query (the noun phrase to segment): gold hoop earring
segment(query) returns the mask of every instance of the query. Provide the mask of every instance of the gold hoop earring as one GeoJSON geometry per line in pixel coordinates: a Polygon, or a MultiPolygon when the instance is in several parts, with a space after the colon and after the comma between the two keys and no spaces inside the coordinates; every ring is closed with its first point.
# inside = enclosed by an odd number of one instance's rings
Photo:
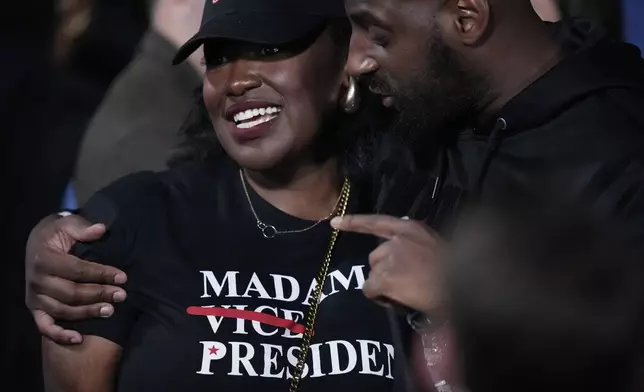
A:
{"type": "Polygon", "coordinates": [[[360,98],[358,90],[357,83],[353,77],[349,77],[349,85],[346,93],[342,101],[342,108],[346,113],[351,114],[356,112],[359,106],[360,102],[360,98]]]}

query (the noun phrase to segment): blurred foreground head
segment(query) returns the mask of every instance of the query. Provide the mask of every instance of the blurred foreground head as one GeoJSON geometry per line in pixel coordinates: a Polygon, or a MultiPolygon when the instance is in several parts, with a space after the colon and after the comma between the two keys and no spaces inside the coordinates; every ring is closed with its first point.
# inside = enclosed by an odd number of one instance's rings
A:
{"type": "Polygon", "coordinates": [[[629,237],[619,224],[601,220],[579,204],[565,204],[563,194],[550,191],[503,198],[494,203],[478,207],[466,216],[456,233],[449,273],[453,314],[466,382],[472,392],[527,391],[643,391],[644,384],[636,385],[636,377],[644,374],[642,351],[644,296],[644,255],[625,239],[629,237]]]}

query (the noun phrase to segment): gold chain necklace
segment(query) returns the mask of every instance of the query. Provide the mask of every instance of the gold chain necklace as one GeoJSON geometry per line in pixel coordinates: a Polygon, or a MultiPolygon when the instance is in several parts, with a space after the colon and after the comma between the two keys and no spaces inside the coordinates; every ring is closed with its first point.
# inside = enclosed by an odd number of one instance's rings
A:
{"type": "MultiPolygon", "coordinates": [[[[342,193],[333,209],[329,214],[329,215],[315,222],[311,225],[302,229],[290,230],[284,230],[278,229],[274,226],[263,222],[259,217],[252,203],[249,193],[244,174],[242,169],[239,170],[240,179],[247,201],[256,221],[257,227],[265,238],[270,239],[275,238],[277,235],[302,233],[310,230],[316,227],[321,223],[331,218],[338,210],[342,197],[342,193]]],[[[348,182],[346,178],[344,182],[345,186],[348,182]]],[[[344,190],[344,184],[342,189],[344,190]]]]}
{"type": "MultiPolygon", "coordinates": [[[[314,297],[309,308],[306,321],[306,328],[303,334],[302,343],[300,347],[300,353],[296,367],[292,376],[289,392],[297,392],[302,376],[305,364],[310,347],[315,325],[316,318],[318,311],[318,307],[334,249],[339,235],[339,231],[334,229],[331,235],[329,246],[322,265],[316,277],[317,284],[314,293],[314,297]]],[[[350,195],[351,189],[349,182],[345,179],[336,211],[336,216],[344,216],[346,212],[350,195]]]]}

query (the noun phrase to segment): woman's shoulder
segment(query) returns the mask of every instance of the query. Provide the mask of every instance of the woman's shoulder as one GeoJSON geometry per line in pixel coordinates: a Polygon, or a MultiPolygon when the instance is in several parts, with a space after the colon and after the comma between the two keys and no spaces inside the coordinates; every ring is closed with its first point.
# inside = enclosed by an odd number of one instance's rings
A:
{"type": "Polygon", "coordinates": [[[117,223],[127,222],[158,204],[154,200],[162,200],[163,188],[160,178],[160,173],[149,171],[142,171],[129,174],[116,180],[93,194],[85,204],[81,206],[79,214],[92,223],[105,223],[109,229],[117,223]]]}
{"type": "Polygon", "coordinates": [[[226,160],[217,160],[216,162],[206,161],[185,162],[174,166],[164,171],[141,171],[132,173],[122,177],[106,186],[97,193],[125,203],[138,199],[147,197],[157,192],[170,191],[184,189],[193,189],[207,183],[209,184],[227,179],[232,171],[231,163],[226,160]]]}
{"type": "Polygon", "coordinates": [[[151,171],[143,171],[127,175],[113,182],[97,192],[80,208],[79,215],[92,224],[100,223],[106,226],[108,234],[99,240],[89,243],[75,243],[71,253],[85,260],[116,266],[120,268],[130,265],[129,255],[135,245],[134,239],[141,228],[150,222],[149,216],[154,216],[162,205],[163,189],[159,178],[159,174],[151,171]]]}
{"type": "Polygon", "coordinates": [[[96,198],[97,196],[110,198],[116,202],[127,203],[159,190],[161,184],[160,179],[161,173],[150,171],[139,171],[124,176],[114,181],[97,192],[90,200],[96,198]]]}
{"type": "Polygon", "coordinates": [[[211,160],[187,162],[176,165],[165,171],[158,173],[158,180],[171,200],[199,197],[199,198],[212,196],[212,191],[219,188],[228,187],[231,181],[235,181],[237,173],[237,169],[235,163],[231,160],[227,158],[219,158],[211,160]]]}
{"type": "Polygon", "coordinates": [[[111,183],[93,195],[81,209],[85,213],[103,219],[107,216],[125,212],[140,214],[145,211],[169,208],[169,204],[191,199],[196,196],[201,197],[208,194],[209,190],[216,189],[224,182],[228,182],[236,172],[231,162],[224,160],[213,162],[206,161],[200,162],[187,162],[172,167],[164,171],[157,172],[151,171],[140,171],[125,176],[111,183]]]}
{"type": "Polygon", "coordinates": [[[74,250],[80,257],[96,259],[108,264],[125,265],[127,257],[138,246],[146,246],[152,241],[135,241],[136,238],[140,239],[156,235],[167,225],[169,215],[176,218],[182,216],[171,212],[185,212],[185,206],[191,206],[194,199],[193,195],[203,195],[203,189],[207,189],[211,170],[207,164],[195,162],[180,165],[161,172],[147,171],[136,172],[125,176],[113,182],[94,194],[80,210],[80,215],[91,223],[102,223],[108,228],[109,236],[92,244],[76,246],[74,250]]]}

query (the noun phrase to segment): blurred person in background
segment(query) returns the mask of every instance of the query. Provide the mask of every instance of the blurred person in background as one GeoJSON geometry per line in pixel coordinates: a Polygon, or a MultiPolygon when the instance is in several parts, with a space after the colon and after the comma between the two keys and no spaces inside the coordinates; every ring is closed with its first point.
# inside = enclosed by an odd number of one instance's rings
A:
{"type": "Polygon", "coordinates": [[[3,155],[8,173],[3,179],[11,208],[7,209],[10,236],[5,248],[9,251],[4,259],[7,267],[3,289],[8,299],[9,329],[2,344],[3,363],[8,364],[4,381],[8,385],[15,385],[26,391],[38,391],[42,389],[42,380],[40,376],[39,340],[33,324],[26,316],[24,307],[18,301],[25,289],[21,282],[24,269],[20,266],[24,257],[24,246],[31,226],[42,214],[57,211],[75,159],[78,140],[86,124],[75,120],[89,117],[102,97],[101,88],[128,62],[137,41],[137,25],[146,25],[146,13],[143,19],[129,18],[130,12],[141,0],[69,0],[63,1],[43,0],[35,2],[12,2],[1,14],[0,38],[3,50],[3,60],[0,71],[0,110],[3,120],[3,155]]]}
{"type": "Polygon", "coordinates": [[[623,20],[624,28],[624,33],[625,37],[628,41],[638,45],[644,51],[644,25],[642,22],[642,15],[644,15],[644,3],[640,0],[623,0],[623,7],[622,5],[624,21],[623,20]]]}
{"type": "Polygon", "coordinates": [[[48,108],[52,113],[46,141],[48,147],[40,158],[46,167],[46,175],[40,190],[41,205],[38,211],[50,213],[59,209],[66,188],[73,174],[81,142],[90,121],[113,81],[131,61],[149,24],[149,14],[147,0],[62,0],[59,4],[59,29],[56,38],[56,51],[57,65],[53,88],[55,94],[48,108]]]}
{"type": "MultiPolygon", "coordinates": [[[[24,184],[19,187],[22,192],[18,200],[24,208],[18,225],[35,220],[44,213],[48,214],[59,210],[64,191],[71,177],[80,142],[88,122],[113,79],[130,61],[136,46],[147,26],[148,12],[144,0],[66,0],[55,3],[55,15],[51,17],[55,29],[47,38],[50,42],[50,59],[42,65],[42,74],[47,76],[47,82],[39,85],[39,89],[26,97],[40,103],[35,111],[30,105],[30,111],[23,117],[47,122],[39,133],[32,133],[21,147],[11,152],[31,161],[23,166],[34,168],[30,173],[23,173],[15,180],[24,184]]],[[[24,243],[28,231],[26,227],[17,231],[17,241],[24,243]]],[[[6,108],[13,109],[18,101],[7,103],[6,108]]],[[[6,45],[20,45],[20,38],[6,45]]],[[[18,75],[26,71],[20,70],[14,73],[18,75]]],[[[9,39],[22,36],[17,34],[9,39]]],[[[24,256],[19,254],[18,261],[24,256]]],[[[11,16],[9,12],[2,16],[11,16]]]]}
{"type": "MultiPolygon", "coordinates": [[[[539,392],[551,390],[573,392],[638,392],[643,390],[642,367],[644,363],[644,269],[641,244],[630,243],[621,223],[598,217],[588,206],[573,201],[555,187],[544,186],[529,195],[518,191],[466,212],[455,233],[447,267],[450,321],[455,331],[455,350],[460,353],[460,368],[470,392],[539,392]]],[[[422,371],[422,360],[418,367],[422,371]]]]}
{"type": "Polygon", "coordinates": [[[585,18],[594,21],[604,27],[609,35],[614,39],[618,40],[623,39],[623,9],[622,0],[559,0],[558,4],[559,6],[562,18],[585,18]]]}
{"type": "Polygon", "coordinates": [[[75,43],[86,31],[92,20],[94,6],[95,0],[58,0],[58,23],[59,27],[55,39],[55,58],[58,63],[66,63],[74,47],[75,43]]]}
{"type": "Polygon", "coordinates": [[[531,0],[534,8],[543,20],[553,22],[561,20],[563,18],[583,18],[591,20],[597,23],[606,29],[609,35],[615,39],[622,39],[624,22],[622,1],[618,0],[531,0]]]}
{"type": "Polygon", "coordinates": [[[194,92],[201,83],[202,70],[200,52],[191,56],[189,60],[177,66],[172,66],[172,60],[179,46],[190,38],[198,29],[204,4],[204,0],[152,0],[150,4],[151,20],[150,29],[143,38],[140,51],[124,72],[115,80],[91,122],[82,143],[74,177],[74,188],[79,205],[84,204],[91,195],[113,181],[127,174],[143,170],[159,171],[165,169],[169,153],[178,143],[179,130],[196,100],[194,92]]]}

